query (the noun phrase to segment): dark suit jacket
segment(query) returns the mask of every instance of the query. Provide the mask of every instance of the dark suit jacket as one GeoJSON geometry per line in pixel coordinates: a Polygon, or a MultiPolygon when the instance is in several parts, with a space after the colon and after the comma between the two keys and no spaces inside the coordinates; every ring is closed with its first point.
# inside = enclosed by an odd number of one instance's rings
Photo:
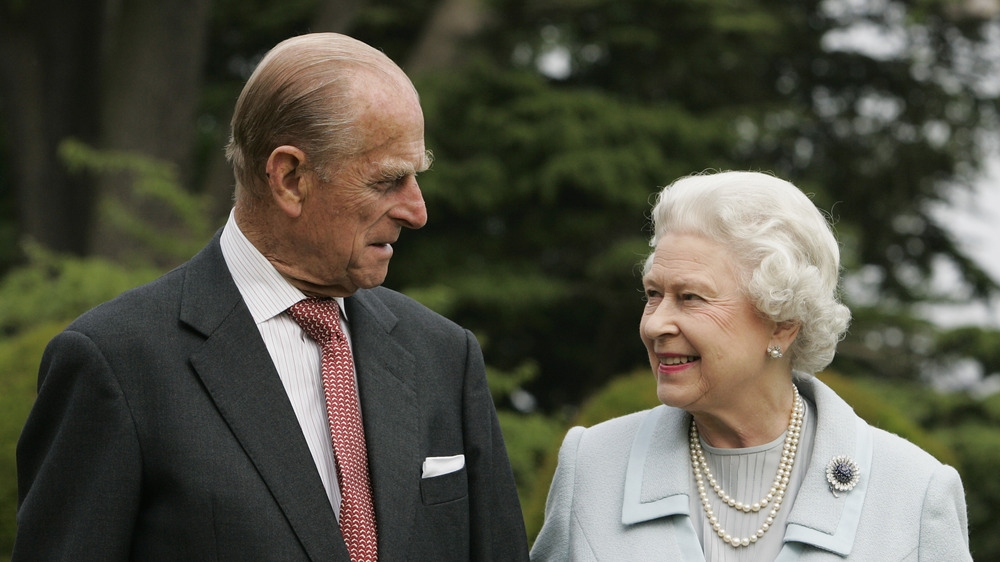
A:
{"type": "MultiPolygon", "coordinates": [[[[217,236],[196,258],[151,284],[132,290],[80,317],[49,344],[40,367],[38,398],[18,444],[19,508],[14,560],[349,560],[339,528],[291,406],[263,342],[225,264],[217,236]]],[[[379,531],[379,560],[527,560],[526,539],[513,478],[486,381],[481,350],[472,334],[396,292],[380,288],[358,292],[347,300],[379,531]],[[421,479],[421,464],[426,457],[465,454],[466,468],[443,476],[421,479]]]]}

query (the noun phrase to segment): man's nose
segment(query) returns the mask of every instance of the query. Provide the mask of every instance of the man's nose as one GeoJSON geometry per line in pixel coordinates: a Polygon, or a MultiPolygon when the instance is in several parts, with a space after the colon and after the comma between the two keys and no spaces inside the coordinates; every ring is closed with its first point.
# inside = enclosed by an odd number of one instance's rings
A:
{"type": "Polygon", "coordinates": [[[400,187],[399,194],[400,200],[393,208],[390,212],[391,217],[401,222],[404,227],[415,229],[420,228],[426,224],[427,220],[427,212],[420,188],[415,177],[408,177],[404,185],[400,187]]]}

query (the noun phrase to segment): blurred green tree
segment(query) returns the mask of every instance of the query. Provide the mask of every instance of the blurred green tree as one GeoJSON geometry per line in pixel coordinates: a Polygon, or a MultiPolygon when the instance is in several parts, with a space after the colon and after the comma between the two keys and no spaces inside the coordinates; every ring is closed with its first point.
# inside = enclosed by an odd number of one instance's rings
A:
{"type": "Polygon", "coordinates": [[[942,353],[940,329],[915,314],[912,304],[940,299],[929,284],[935,262],[951,261],[962,273],[961,299],[997,294],[998,284],[968,257],[930,211],[931,204],[973,184],[984,155],[980,143],[995,121],[997,92],[975,72],[1000,64],[992,46],[1000,18],[975,16],[946,1],[920,3],[757,0],[749,3],[669,0],[492,1],[493,17],[471,44],[461,72],[427,72],[417,76],[427,113],[428,141],[439,163],[422,181],[432,220],[424,232],[405,239],[388,282],[417,295],[433,293],[445,312],[490,340],[489,359],[505,369],[528,357],[537,360],[542,374],[530,386],[547,409],[577,402],[613,374],[631,369],[643,356],[635,333],[640,302],[637,265],[647,252],[643,225],[653,193],[676,178],[700,170],[735,168],[771,171],[800,185],[833,219],[840,237],[856,321],[834,365],[846,372],[865,372],[893,378],[922,378],[928,360],[942,353]]]}

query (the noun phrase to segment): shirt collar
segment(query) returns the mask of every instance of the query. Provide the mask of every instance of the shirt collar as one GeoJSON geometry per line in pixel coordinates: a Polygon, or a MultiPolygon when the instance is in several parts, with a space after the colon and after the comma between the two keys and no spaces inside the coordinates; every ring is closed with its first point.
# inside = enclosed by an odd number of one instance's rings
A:
{"type": "MultiPolygon", "coordinates": [[[[300,290],[287,281],[244,235],[236,222],[234,211],[232,209],[221,236],[221,248],[228,268],[255,322],[260,324],[282,313],[294,304],[309,297],[300,290]]],[[[346,312],[343,297],[335,297],[342,314],[346,320],[346,312]]]]}

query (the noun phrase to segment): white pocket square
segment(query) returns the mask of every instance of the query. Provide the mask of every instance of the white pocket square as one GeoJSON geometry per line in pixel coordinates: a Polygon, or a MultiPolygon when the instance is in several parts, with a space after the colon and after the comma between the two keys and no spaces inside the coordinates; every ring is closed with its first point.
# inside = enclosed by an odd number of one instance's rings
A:
{"type": "Polygon", "coordinates": [[[461,469],[465,466],[465,460],[464,453],[452,456],[436,457],[427,457],[423,463],[422,468],[422,478],[430,478],[455,472],[461,469]]]}

